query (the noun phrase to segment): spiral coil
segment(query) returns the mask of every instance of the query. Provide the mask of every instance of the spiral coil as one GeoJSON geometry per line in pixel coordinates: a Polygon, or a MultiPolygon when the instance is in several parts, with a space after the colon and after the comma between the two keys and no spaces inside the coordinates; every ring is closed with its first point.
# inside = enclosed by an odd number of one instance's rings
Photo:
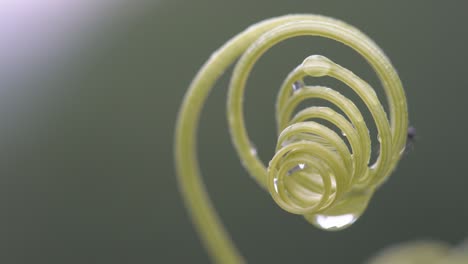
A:
{"type": "Polygon", "coordinates": [[[406,98],[398,75],[388,59],[375,43],[358,30],[340,21],[322,16],[308,15],[290,15],[264,21],[252,26],[229,41],[211,56],[193,81],[181,108],[177,125],[176,156],[180,187],[197,226],[207,247],[216,260],[237,262],[241,261],[212,208],[201,181],[196,162],[194,134],[202,105],[213,84],[230,64],[240,56],[232,75],[229,89],[227,109],[231,136],[242,163],[255,180],[263,187],[267,189],[277,204],[286,211],[303,216],[310,222],[320,228],[330,230],[338,230],[349,226],[362,214],[375,190],[388,176],[396,166],[405,147],[407,124],[406,98]],[[341,42],[355,50],[365,58],[376,73],[381,82],[388,99],[390,119],[386,114],[382,105],[370,85],[346,69],[322,56],[316,55],[307,58],[287,76],[280,89],[277,99],[276,117],[279,136],[275,155],[270,162],[268,168],[259,160],[246,131],[242,104],[246,82],[255,63],[268,49],[280,42],[290,38],[304,35],[325,37],[341,42]],[[377,128],[380,147],[379,155],[375,163],[369,166],[371,151],[371,141],[367,126],[361,113],[353,102],[331,88],[306,85],[303,79],[308,76],[317,77],[329,76],[347,85],[361,98],[372,115],[377,128]],[[344,115],[328,107],[311,106],[292,115],[300,102],[312,98],[319,98],[330,102],[342,111],[344,115]],[[330,122],[342,131],[350,146],[337,133],[318,122],[319,119],[330,122]]]}
{"type": "MultiPolygon", "coordinates": [[[[336,230],[350,226],[362,213],[373,191],[373,187],[383,176],[383,171],[388,170],[388,162],[382,162],[382,154],[371,171],[367,165],[370,159],[371,147],[369,133],[363,117],[353,102],[331,88],[316,86],[305,86],[302,79],[306,76],[317,77],[330,76],[349,85],[364,101],[376,119],[386,115],[381,104],[371,104],[379,101],[371,87],[351,72],[322,56],[315,55],[309,57],[290,74],[280,92],[277,107],[278,128],[280,133],[276,154],[269,166],[268,181],[269,190],[278,205],[289,212],[304,215],[308,221],[323,229],[336,230]],[[319,98],[330,102],[345,113],[345,117],[329,107],[309,107],[299,112],[293,117],[292,112],[303,99],[319,98]],[[335,125],[349,141],[351,152],[342,138],[332,130],[314,121],[318,119],[326,120],[335,125]],[[298,170],[293,167],[295,163],[301,165],[298,170]],[[291,85],[294,93],[289,92],[291,85]],[[347,194],[345,199],[340,198],[347,194]]],[[[385,130],[389,134],[389,125],[387,120],[378,120],[379,131],[385,130]]]]}

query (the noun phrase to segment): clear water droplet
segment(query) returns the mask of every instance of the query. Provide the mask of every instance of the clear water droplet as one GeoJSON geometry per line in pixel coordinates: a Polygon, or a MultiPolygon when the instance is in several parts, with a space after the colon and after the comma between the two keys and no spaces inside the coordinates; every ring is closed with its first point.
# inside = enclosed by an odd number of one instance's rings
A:
{"type": "Polygon", "coordinates": [[[303,61],[302,66],[306,74],[307,74],[313,77],[320,77],[328,75],[332,67],[333,62],[327,58],[323,56],[319,55],[313,55],[308,57],[303,61]]]}
{"type": "Polygon", "coordinates": [[[347,214],[335,216],[330,216],[318,214],[319,215],[315,215],[314,224],[320,228],[326,230],[334,231],[335,230],[341,230],[353,224],[357,219],[357,217],[353,214],[347,214]]]}
{"type": "Polygon", "coordinates": [[[251,152],[252,156],[256,156],[257,154],[257,149],[253,147],[250,149],[250,154],[251,152]]]}
{"type": "Polygon", "coordinates": [[[294,139],[286,139],[288,140],[284,140],[281,145],[283,147],[285,147],[292,143],[296,142],[295,141],[294,139]]]}
{"type": "Polygon", "coordinates": [[[276,177],[274,180],[274,187],[276,192],[278,193],[278,180],[276,177]]]}
{"type": "Polygon", "coordinates": [[[342,132],[342,136],[346,137],[347,135],[343,130],[342,132]]]}
{"type": "Polygon", "coordinates": [[[364,212],[367,207],[369,201],[372,196],[372,192],[360,190],[353,190],[348,193],[332,207],[318,214],[305,215],[306,220],[308,221],[318,228],[329,231],[336,231],[344,229],[355,223],[364,212]]]}
{"type": "Polygon", "coordinates": [[[302,87],[302,85],[300,81],[296,81],[292,84],[292,88],[293,92],[295,92],[301,89],[302,87]]]}
{"type": "Polygon", "coordinates": [[[299,164],[288,171],[288,175],[290,175],[300,170],[302,170],[307,166],[303,163],[299,163],[299,164]]]}

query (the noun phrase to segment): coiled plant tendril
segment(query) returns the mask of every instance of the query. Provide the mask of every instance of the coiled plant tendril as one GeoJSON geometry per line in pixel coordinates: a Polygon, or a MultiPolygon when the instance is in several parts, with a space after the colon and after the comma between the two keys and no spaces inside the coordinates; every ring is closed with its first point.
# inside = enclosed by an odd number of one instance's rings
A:
{"type": "Polygon", "coordinates": [[[399,77],[389,60],[375,43],[357,29],[338,20],[316,15],[287,15],[281,17],[265,20],[250,27],[230,40],[212,55],[200,70],[192,82],[181,107],[176,128],[175,157],[180,189],[197,229],[214,262],[236,263],[244,262],[226,233],[211,204],[201,179],[196,156],[195,136],[202,107],[213,85],[229,65],[239,58],[231,79],[228,98],[228,119],[233,142],[243,164],[253,178],[268,191],[279,206],[290,213],[302,215],[310,222],[321,229],[338,230],[349,226],[362,214],[375,190],[389,175],[396,166],[405,147],[408,123],[406,99],[399,77]],[[251,70],[259,57],[276,44],[289,38],[306,35],[324,37],[338,41],[352,48],[366,59],[380,80],[387,96],[390,114],[389,120],[372,87],[350,71],[322,56],[315,55],[307,58],[287,76],[278,94],[276,116],[279,135],[276,152],[267,168],[258,158],[248,137],[244,122],[242,103],[245,85],[251,70]],[[380,144],[379,155],[375,163],[369,166],[371,147],[369,132],[363,117],[353,102],[331,88],[306,85],[303,79],[308,76],[317,77],[330,76],[349,86],[363,101],[375,120],[380,144]],[[293,115],[295,109],[300,102],[310,98],[319,98],[330,102],[342,111],[344,115],[328,107],[309,107],[293,115]],[[328,121],[343,131],[350,145],[350,150],[341,136],[316,121],[320,119],[328,121]]]}

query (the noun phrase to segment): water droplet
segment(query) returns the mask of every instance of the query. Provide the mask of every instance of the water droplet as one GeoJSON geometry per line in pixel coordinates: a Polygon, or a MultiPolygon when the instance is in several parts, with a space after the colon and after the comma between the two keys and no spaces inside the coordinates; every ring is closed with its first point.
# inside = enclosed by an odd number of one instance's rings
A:
{"type": "Polygon", "coordinates": [[[318,214],[319,215],[315,215],[314,224],[320,228],[326,230],[334,231],[335,230],[341,230],[353,224],[357,219],[356,215],[351,214],[347,214],[335,216],[330,216],[318,214]]]}
{"type": "Polygon", "coordinates": [[[250,152],[252,156],[256,156],[257,154],[257,149],[253,147],[250,149],[250,152]]]}
{"type": "Polygon", "coordinates": [[[278,180],[276,177],[274,180],[274,187],[276,192],[278,193],[278,180]]]}
{"type": "Polygon", "coordinates": [[[301,89],[303,86],[300,81],[296,81],[292,84],[292,88],[293,92],[295,92],[301,89]]]}
{"type": "Polygon", "coordinates": [[[300,171],[298,170],[302,170],[307,166],[303,163],[301,163],[299,164],[288,171],[288,175],[290,175],[294,173],[295,172],[300,171]]]}
{"type": "Polygon", "coordinates": [[[342,132],[342,136],[346,137],[347,135],[343,130],[342,132]]]}
{"type": "Polygon", "coordinates": [[[331,69],[333,63],[327,58],[323,56],[319,55],[313,55],[308,57],[303,61],[302,65],[305,72],[307,74],[313,77],[320,77],[328,75],[331,69]]]}
{"type": "Polygon", "coordinates": [[[308,221],[318,228],[329,231],[335,231],[344,229],[352,225],[364,212],[372,195],[372,191],[352,190],[343,197],[343,198],[330,208],[318,214],[305,215],[306,220],[308,221]]]}
{"type": "Polygon", "coordinates": [[[284,140],[281,144],[282,147],[285,147],[294,142],[294,140],[292,139],[286,139],[288,140],[284,140]]]}

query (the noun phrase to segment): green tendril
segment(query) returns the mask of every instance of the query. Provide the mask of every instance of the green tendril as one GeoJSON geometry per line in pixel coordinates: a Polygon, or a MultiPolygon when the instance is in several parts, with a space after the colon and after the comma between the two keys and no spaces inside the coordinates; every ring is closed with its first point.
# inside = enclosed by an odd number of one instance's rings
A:
{"type": "Polygon", "coordinates": [[[232,243],[216,213],[205,190],[198,167],[195,137],[201,110],[207,97],[215,82],[234,61],[239,58],[232,75],[228,96],[227,113],[232,140],[243,165],[260,186],[269,191],[275,202],[282,208],[290,213],[303,215],[307,221],[324,230],[339,230],[352,224],[364,211],[376,188],[381,185],[395,168],[405,147],[408,123],[406,99],[399,77],[389,60],[374,42],[354,27],[334,19],[316,15],[288,15],[266,20],[250,27],[230,40],[212,55],[199,71],[186,93],[177,121],[175,145],[175,158],[180,189],[197,230],[212,259],[218,263],[240,263],[244,261],[232,243]],[[280,42],[298,36],[318,36],[338,41],[352,48],[366,59],[380,80],[387,97],[390,113],[389,118],[372,87],[350,71],[322,56],[316,55],[307,58],[287,76],[281,87],[277,99],[276,119],[279,137],[275,154],[267,168],[259,159],[246,131],[242,104],[246,82],[255,63],[268,49],[280,42]],[[308,76],[317,77],[330,76],[349,86],[363,101],[371,113],[377,128],[380,146],[379,155],[375,163],[370,166],[371,144],[368,128],[360,111],[352,101],[330,88],[305,84],[303,79],[308,76]],[[328,107],[310,107],[293,114],[299,103],[310,98],[318,98],[328,101],[342,111],[343,115],[328,107]],[[349,150],[344,138],[318,122],[318,120],[328,121],[340,129],[350,145],[349,150]]]}

